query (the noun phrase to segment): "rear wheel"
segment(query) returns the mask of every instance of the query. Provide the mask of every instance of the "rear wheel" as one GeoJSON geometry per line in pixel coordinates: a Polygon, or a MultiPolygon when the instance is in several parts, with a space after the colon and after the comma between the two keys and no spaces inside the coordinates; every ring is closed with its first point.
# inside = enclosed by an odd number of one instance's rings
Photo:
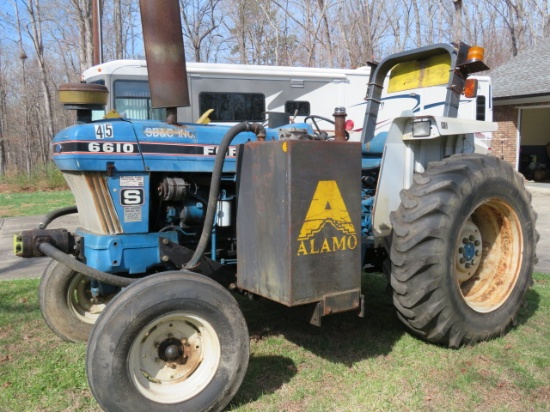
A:
{"type": "Polygon", "coordinates": [[[52,260],[42,276],[39,288],[39,302],[43,318],[52,331],[65,340],[72,342],[86,342],[90,333],[92,326],[105,306],[111,298],[111,296],[92,299],[90,280],[82,274],[74,271],[63,264],[52,260]]]}
{"type": "Polygon", "coordinates": [[[429,341],[447,344],[452,347],[487,339],[504,334],[507,328],[514,322],[532,280],[531,275],[536,258],[535,251],[538,235],[535,229],[536,216],[530,204],[530,195],[525,191],[523,178],[506,163],[494,157],[475,155],[458,155],[429,165],[425,173],[417,175],[410,189],[402,191],[400,208],[391,215],[393,234],[390,251],[391,267],[391,282],[394,300],[400,319],[416,333],[429,341]]]}
{"type": "Polygon", "coordinates": [[[107,411],[166,411],[179,410],[202,411],[217,411],[223,409],[236,393],[247,370],[249,351],[248,329],[237,303],[230,293],[214,281],[194,273],[179,271],[154,275],[134,283],[117,295],[105,310],[92,331],[87,350],[87,375],[92,392],[101,406],[107,411]]]}

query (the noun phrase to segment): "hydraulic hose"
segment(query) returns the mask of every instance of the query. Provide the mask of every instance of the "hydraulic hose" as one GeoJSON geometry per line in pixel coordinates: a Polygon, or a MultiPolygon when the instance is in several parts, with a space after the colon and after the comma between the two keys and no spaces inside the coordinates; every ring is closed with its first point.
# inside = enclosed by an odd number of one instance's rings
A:
{"type": "Polygon", "coordinates": [[[57,209],[45,215],[44,220],[40,222],[37,228],[40,229],[46,229],[49,224],[54,220],[60,217],[65,215],[78,213],[77,206],[70,206],[63,208],[57,209]]]}
{"type": "Polygon", "coordinates": [[[259,124],[250,124],[246,122],[242,122],[230,128],[224,136],[219,146],[214,165],[209,194],[207,209],[203,228],[199,242],[195,251],[190,261],[185,264],[184,269],[191,269],[196,267],[206,248],[211,235],[219,192],[221,176],[225,159],[226,153],[232,140],[241,132],[254,132],[260,141],[265,139],[265,130],[263,126],[259,124]]]}
{"type": "Polygon", "coordinates": [[[103,272],[88,266],[64,253],[51,244],[45,242],[38,245],[39,250],[46,255],[62,263],[74,271],[99,281],[116,286],[125,287],[139,278],[127,278],[103,272]]]}
{"type": "MultiPolygon", "coordinates": [[[[138,278],[128,278],[103,272],[88,266],[66,254],[51,244],[44,242],[37,246],[39,250],[46,255],[62,263],[74,271],[80,273],[98,281],[121,287],[125,287],[136,280],[138,278]]],[[[62,216],[70,214],[78,213],[77,207],[75,206],[68,207],[57,209],[47,214],[42,222],[38,225],[38,229],[46,229],[49,224],[54,220],[62,216]]]]}

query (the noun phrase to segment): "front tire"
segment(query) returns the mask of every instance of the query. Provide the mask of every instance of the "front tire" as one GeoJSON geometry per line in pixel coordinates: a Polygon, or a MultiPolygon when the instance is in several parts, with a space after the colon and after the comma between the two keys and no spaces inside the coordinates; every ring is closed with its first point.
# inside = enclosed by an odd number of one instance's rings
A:
{"type": "Polygon", "coordinates": [[[90,285],[90,279],[80,273],[76,272],[59,262],[52,260],[46,268],[41,278],[39,289],[39,302],[42,315],[46,323],[53,332],[63,339],[70,342],[86,342],[93,325],[111,297],[102,297],[93,303],[90,285]]]}
{"type": "Polygon", "coordinates": [[[86,367],[89,385],[98,403],[107,411],[170,411],[177,410],[202,411],[220,411],[231,400],[239,388],[247,369],[249,354],[249,338],[247,326],[237,303],[228,291],[212,280],[190,272],[179,271],[150,276],[134,283],[117,295],[102,314],[93,330],[88,343],[86,367]]]}
{"type": "Polygon", "coordinates": [[[536,261],[535,250],[538,234],[535,228],[536,216],[530,204],[530,196],[524,187],[524,179],[507,163],[491,156],[473,155],[456,155],[439,162],[430,163],[425,173],[416,175],[410,189],[401,192],[401,205],[391,216],[393,235],[390,251],[393,298],[399,318],[414,332],[429,341],[448,345],[453,347],[488,339],[504,334],[509,326],[514,323],[526,292],[532,283],[532,271],[536,261]]]}

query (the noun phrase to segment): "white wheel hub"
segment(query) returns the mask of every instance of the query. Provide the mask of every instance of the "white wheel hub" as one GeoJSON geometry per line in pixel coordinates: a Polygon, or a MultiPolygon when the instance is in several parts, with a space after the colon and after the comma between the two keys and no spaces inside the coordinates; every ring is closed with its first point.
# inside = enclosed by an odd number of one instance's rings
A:
{"type": "Polygon", "coordinates": [[[149,323],[136,337],[131,346],[128,357],[128,369],[131,380],[140,393],[149,399],[159,403],[175,403],[184,401],[191,398],[201,392],[213,378],[219,366],[221,354],[220,343],[217,334],[211,324],[199,316],[186,312],[177,312],[164,315],[149,323]]]}

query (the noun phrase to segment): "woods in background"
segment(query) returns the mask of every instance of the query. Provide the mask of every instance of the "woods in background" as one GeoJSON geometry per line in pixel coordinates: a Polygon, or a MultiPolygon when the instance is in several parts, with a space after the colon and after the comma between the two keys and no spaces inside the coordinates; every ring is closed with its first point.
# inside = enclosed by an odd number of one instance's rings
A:
{"type": "MultiPolygon", "coordinates": [[[[439,42],[463,41],[485,47],[487,65],[494,68],[526,49],[550,37],[549,0],[384,0],[180,0],[182,24],[187,61],[319,67],[355,68],[395,52],[439,42]]],[[[50,141],[54,133],[74,122],[73,114],[63,110],[57,101],[57,85],[67,82],[78,82],[82,71],[92,65],[93,52],[91,0],[4,0],[0,8],[0,175],[10,171],[29,173],[36,167],[50,161],[50,141]]],[[[144,58],[138,0],[100,1],[102,8],[103,55],[105,61],[116,59],[144,58]]]]}

